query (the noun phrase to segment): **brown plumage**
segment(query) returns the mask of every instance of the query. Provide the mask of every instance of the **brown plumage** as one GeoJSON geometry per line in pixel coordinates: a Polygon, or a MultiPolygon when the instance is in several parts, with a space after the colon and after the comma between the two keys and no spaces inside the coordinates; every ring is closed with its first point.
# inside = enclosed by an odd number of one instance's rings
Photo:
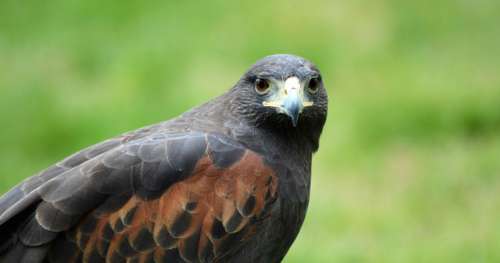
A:
{"type": "Polygon", "coordinates": [[[318,147],[319,136],[326,117],[326,94],[319,78],[319,71],[304,59],[288,55],[269,56],[256,64],[230,92],[175,119],[125,134],[88,148],[69,157],[37,175],[29,178],[0,198],[0,262],[232,262],[275,262],[281,260],[297,235],[305,215],[309,195],[311,155],[318,147]],[[272,81],[288,80],[283,85],[278,82],[273,86],[272,81]],[[316,80],[318,87],[312,87],[312,79],[316,80]],[[268,84],[262,84],[265,77],[268,84]]]}
{"type": "MultiPolygon", "coordinates": [[[[184,181],[173,184],[160,198],[152,200],[143,200],[133,196],[129,199],[119,200],[124,203],[104,212],[97,210],[91,213],[68,234],[59,238],[55,245],[63,247],[73,246],[79,249],[73,249],[74,254],[64,260],[71,262],[83,260],[89,262],[111,258],[126,260],[137,259],[140,263],[150,257],[159,262],[167,261],[174,253],[179,259],[208,262],[214,259],[215,255],[223,254],[234,237],[245,239],[255,234],[255,222],[265,218],[265,206],[273,203],[276,197],[277,179],[272,170],[263,163],[262,158],[247,150],[238,162],[226,169],[217,168],[207,154],[201,158],[194,169],[191,177],[184,181]]],[[[59,252],[53,249],[55,259],[59,252]]]]}

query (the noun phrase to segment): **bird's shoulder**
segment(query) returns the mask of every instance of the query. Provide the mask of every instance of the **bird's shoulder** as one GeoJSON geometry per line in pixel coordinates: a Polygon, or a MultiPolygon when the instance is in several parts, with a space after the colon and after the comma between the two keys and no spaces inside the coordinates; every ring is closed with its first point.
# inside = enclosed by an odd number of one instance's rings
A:
{"type": "MultiPolygon", "coordinates": [[[[242,246],[257,233],[258,222],[265,218],[277,196],[277,178],[271,168],[267,167],[259,155],[224,137],[208,134],[200,135],[200,144],[192,148],[206,149],[198,156],[195,166],[182,168],[190,171],[188,176],[171,184],[158,198],[146,199],[138,195],[122,199],[115,194],[116,201],[109,199],[86,217],[69,235],[68,239],[61,242],[75,246],[74,253],[69,257],[89,259],[93,257],[124,260],[139,256],[140,260],[152,258],[158,261],[165,260],[193,262],[210,262],[214,259],[221,258],[242,246]]],[[[168,154],[169,147],[179,147],[167,144],[167,156],[188,160],[181,149],[172,156],[168,154]]],[[[177,143],[184,146],[187,142],[182,137],[177,143]]],[[[192,141],[198,135],[190,135],[192,141]]],[[[160,183],[151,183],[152,187],[160,183]]]]}
{"type": "Polygon", "coordinates": [[[277,193],[277,177],[273,169],[268,166],[262,156],[223,134],[186,130],[181,132],[177,130],[152,129],[123,135],[88,148],[75,154],[15,187],[0,199],[0,229],[12,224],[11,219],[20,219],[24,221],[18,232],[13,235],[21,241],[18,245],[24,248],[39,247],[54,242],[59,246],[76,246],[75,250],[65,249],[75,257],[131,257],[153,249],[155,257],[175,257],[175,255],[166,255],[165,250],[174,249],[178,256],[187,260],[194,257],[201,258],[219,257],[230,250],[232,241],[248,238],[254,233],[255,220],[264,216],[267,206],[275,201],[277,193]],[[67,232],[66,238],[55,239],[62,232],[67,232]]]}

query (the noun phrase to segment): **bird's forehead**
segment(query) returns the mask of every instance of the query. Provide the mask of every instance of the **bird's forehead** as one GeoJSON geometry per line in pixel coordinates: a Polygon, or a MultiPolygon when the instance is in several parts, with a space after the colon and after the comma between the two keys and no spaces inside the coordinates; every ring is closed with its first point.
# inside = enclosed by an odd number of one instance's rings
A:
{"type": "Polygon", "coordinates": [[[266,57],[259,61],[251,68],[250,73],[260,77],[267,77],[277,79],[287,79],[288,77],[295,76],[300,79],[304,79],[313,75],[319,75],[319,72],[313,64],[305,59],[297,56],[291,55],[274,55],[266,57]]]}

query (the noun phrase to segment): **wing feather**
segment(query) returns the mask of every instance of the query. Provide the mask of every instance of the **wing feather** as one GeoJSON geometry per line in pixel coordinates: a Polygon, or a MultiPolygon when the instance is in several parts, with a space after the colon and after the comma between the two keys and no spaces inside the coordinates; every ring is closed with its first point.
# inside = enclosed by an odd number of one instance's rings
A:
{"type": "MultiPolygon", "coordinates": [[[[235,248],[240,246],[255,233],[256,222],[266,216],[266,203],[272,202],[276,199],[277,178],[270,168],[266,167],[259,155],[245,150],[241,159],[224,169],[217,167],[207,154],[198,161],[190,177],[175,183],[157,199],[146,200],[133,196],[118,210],[101,216],[89,243],[85,243],[80,249],[85,252],[99,247],[100,236],[110,240],[106,258],[118,258],[129,261],[138,257],[142,260],[151,255],[157,260],[189,262],[209,262],[214,259],[221,258],[235,248]],[[111,226],[121,225],[119,229],[111,226]],[[112,234],[105,233],[111,230],[112,234]]],[[[86,226],[82,225],[79,231],[86,232],[86,226]]]]}
{"type": "Polygon", "coordinates": [[[0,231],[4,225],[10,225],[9,220],[23,213],[23,218],[9,238],[11,245],[4,247],[0,243],[0,258],[19,258],[22,253],[33,253],[52,262],[61,262],[61,258],[55,252],[48,252],[50,247],[64,249],[67,262],[105,262],[166,262],[206,262],[223,257],[253,234],[256,222],[265,216],[267,204],[276,199],[277,177],[259,155],[222,136],[197,133],[181,134],[156,134],[132,140],[109,141],[68,158],[15,188],[0,199],[0,231]]]}

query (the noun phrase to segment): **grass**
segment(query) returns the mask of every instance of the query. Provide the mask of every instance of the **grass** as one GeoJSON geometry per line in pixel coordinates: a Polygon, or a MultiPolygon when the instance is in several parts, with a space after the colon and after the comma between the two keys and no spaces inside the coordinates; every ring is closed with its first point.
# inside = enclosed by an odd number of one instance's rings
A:
{"type": "Polygon", "coordinates": [[[500,262],[500,208],[500,161],[500,77],[498,73],[500,52],[500,4],[496,1],[422,1],[409,3],[391,0],[361,1],[255,1],[244,3],[224,1],[196,2],[84,1],[19,2],[6,0],[0,4],[0,193],[5,191],[21,180],[79,149],[120,133],[175,116],[192,107],[221,93],[232,85],[250,64],[262,56],[274,53],[293,53],[312,59],[323,72],[330,96],[329,118],[313,168],[313,189],[309,211],[303,230],[284,262],[500,262]]]}

